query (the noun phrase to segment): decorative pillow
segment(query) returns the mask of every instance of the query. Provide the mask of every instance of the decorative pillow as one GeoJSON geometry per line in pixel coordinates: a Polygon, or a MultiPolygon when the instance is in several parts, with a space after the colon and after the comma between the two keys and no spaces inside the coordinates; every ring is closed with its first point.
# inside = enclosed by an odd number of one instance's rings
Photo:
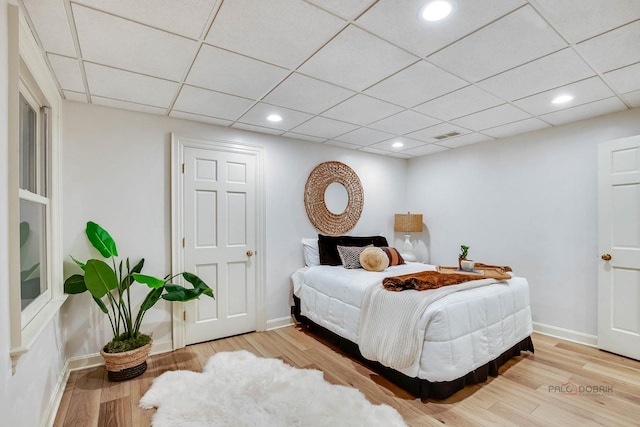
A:
{"type": "Polygon", "coordinates": [[[368,248],[373,246],[371,245],[362,247],[360,246],[337,246],[337,248],[342,264],[345,268],[351,269],[362,268],[360,261],[360,256],[361,252],[368,248]]]}
{"type": "Polygon", "coordinates": [[[363,247],[369,245],[384,247],[389,246],[386,238],[382,236],[369,236],[365,237],[355,236],[328,236],[320,234],[318,236],[319,255],[320,265],[330,265],[334,266],[341,265],[341,260],[337,250],[337,246],[354,246],[363,247]]]}
{"type": "Polygon", "coordinates": [[[397,249],[392,247],[382,247],[381,249],[385,252],[389,259],[389,266],[392,266],[405,264],[405,262],[403,258],[397,249]]]}
{"type": "Polygon", "coordinates": [[[368,271],[372,271],[379,272],[385,270],[389,265],[389,258],[386,252],[382,248],[378,247],[366,247],[360,254],[359,261],[363,268],[368,271]]]}
{"type": "Polygon", "coordinates": [[[305,266],[315,266],[320,265],[320,261],[318,243],[318,238],[303,238],[302,241],[304,257],[305,262],[305,266]]]}

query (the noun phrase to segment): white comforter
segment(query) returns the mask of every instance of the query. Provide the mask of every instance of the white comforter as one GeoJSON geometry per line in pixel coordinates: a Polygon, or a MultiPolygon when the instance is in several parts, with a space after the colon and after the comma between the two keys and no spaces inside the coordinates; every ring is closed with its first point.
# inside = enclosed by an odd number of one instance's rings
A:
{"type": "MultiPolygon", "coordinates": [[[[515,277],[507,281],[450,294],[430,304],[420,318],[419,334],[424,338],[420,355],[411,366],[398,370],[406,375],[434,381],[451,381],[494,359],[503,352],[531,334],[532,330],[529,303],[529,291],[526,279],[515,277]]],[[[379,285],[384,277],[435,269],[434,266],[417,263],[408,263],[404,265],[389,267],[385,272],[373,273],[361,269],[351,270],[338,266],[315,266],[298,270],[292,277],[295,295],[301,298],[301,313],[318,324],[360,345],[361,341],[359,332],[360,314],[365,290],[370,286],[379,285]]]]}

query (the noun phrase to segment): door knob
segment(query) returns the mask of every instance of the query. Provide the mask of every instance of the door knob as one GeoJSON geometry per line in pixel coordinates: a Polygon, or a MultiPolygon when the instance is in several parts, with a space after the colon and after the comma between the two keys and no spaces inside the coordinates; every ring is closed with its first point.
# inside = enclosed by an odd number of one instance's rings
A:
{"type": "Polygon", "coordinates": [[[601,256],[602,260],[606,261],[610,261],[612,258],[612,256],[610,254],[606,253],[601,256]]]}
{"type": "Polygon", "coordinates": [[[249,257],[253,256],[254,252],[253,254],[253,251],[249,250],[246,253],[247,257],[249,257]]]}

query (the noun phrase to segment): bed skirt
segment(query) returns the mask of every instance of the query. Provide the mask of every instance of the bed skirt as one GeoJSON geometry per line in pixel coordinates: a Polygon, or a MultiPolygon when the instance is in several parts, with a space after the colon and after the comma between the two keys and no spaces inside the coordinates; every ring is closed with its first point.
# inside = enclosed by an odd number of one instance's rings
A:
{"type": "Polygon", "coordinates": [[[296,320],[315,333],[330,341],[347,354],[363,362],[387,379],[413,395],[422,399],[446,399],[466,386],[483,382],[487,380],[488,376],[497,377],[500,367],[510,359],[520,355],[522,351],[534,352],[533,340],[528,336],[493,360],[461,377],[454,380],[441,382],[433,382],[423,379],[408,376],[391,368],[384,366],[377,362],[364,358],[360,352],[358,345],[315,323],[300,313],[300,299],[293,295],[294,303],[292,313],[296,320]]]}

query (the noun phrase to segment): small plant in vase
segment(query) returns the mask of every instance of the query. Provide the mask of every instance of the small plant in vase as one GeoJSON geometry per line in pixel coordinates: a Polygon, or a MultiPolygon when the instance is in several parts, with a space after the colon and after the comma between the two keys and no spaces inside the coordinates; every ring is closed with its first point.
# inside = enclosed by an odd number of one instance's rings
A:
{"type": "Polygon", "coordinates": [[[461,251],[458,258],[459,269],[462,270],[462,260],[466,260],[468,255],[469,246],[463,245],[461,245],[460,249],[461,251]]]}
{"type": "Polygon", "coordinates": [[[86,226],[86,234],[89,241],[111,265],[101,259],[91,259],[83,263],[71,257],[84,273],[71,275],[64,283],[64,291],[69,294],[78,294],[88,291],[102,312],[107,315],[113,334],[113,339],[103,347],[101,353],[104,359],[110,381],[118,381],[132,378],[141,374],[146,370],[146,362],[151,346],[151,336],[141,333],[140,330],[144,316],[161,298],[168,301],[185,302],[199,298],[202,294],[214,298],[212,289],[196,275],[186,272],[171,275],[161,278],[140,274],[144,264],[144,258],[131,267],[130,260],[115,262],[118,254],[115,242],[106,230],[94,222],[88,222],[86,226]],[[146,285],[150,290],[136,311],[131,299],[131,287],[137,282],[146,285]],[[194,287],[188,288],[170,282],[180,275],[194,287]]]}

